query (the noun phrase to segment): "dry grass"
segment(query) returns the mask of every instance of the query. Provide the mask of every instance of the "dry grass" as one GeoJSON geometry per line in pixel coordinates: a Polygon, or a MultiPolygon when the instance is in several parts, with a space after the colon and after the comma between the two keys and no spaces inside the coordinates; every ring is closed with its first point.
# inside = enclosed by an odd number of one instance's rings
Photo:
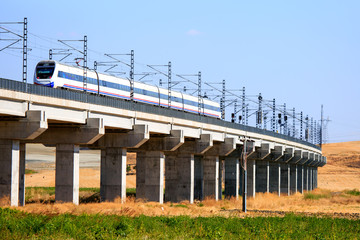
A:
{"type": "MultiPolygon", "coordinates": [[[[98,214],[134,216],[146,215],[147,216],[176,216],[185,215],[193,217],[203,216],[201,217],[220,216],[228,217],[263,216],[273,215],[281,211],[286,212],[309,213],[316,215],[321,214],[344,213],[357,213],[360,217],[360,196],[352,195],[346,191],[342,192],[332,192],[328,190],[318,189],[308,193],[322,198],[306,199],[306,194],[296,194],[289,196],[284,196],[280,197],[275,194],[257,194],[255,199],[251,198],[248,199],[248,213],[241,212],[242,206],[241,197],[238,201],[234,198],[217,201],[213,199],[206,199],[200,202],[196,201],[193,205],[186,201],[179,203],[172,203],[168,202],[163,204],[138,200],[133,197],[127,197],[126,202],[122,204],[120,197],[113,202],[93,203],[85,203],[77,206],[71,203],[43,203],[42,199],[47,195],[41,196],[35,195],[33,203],[18,208],[25,212],[49,215],[54,215],[68,213],[76,215],[87,214],[98,214]],[[258,211],[269,211],[269,214],[259,213],[258,211]]],[[[0,200],[0,206],[9,206],[8,198],[0,200]]]]}
{"type": "Polygon", "coordinates": [[[5,196],[1,198],[0,199],[0,207],[3,206],[10,206],[10,196],[5,196]]]}
{"type": "Polygon", "coordinates": [[[249,199],[248,204],[249,209],[265,210],[280,211],[301,212],[308,212],[317,213],[322,212],[329,213],[333,212],[356,213],[360,213],[360,196],[352,196],[343,192],[333,192],[329,190],[325,189],[317,189],[307,193],[302,194],[298,193],[290,196],[285,196],[279,197],[274,194],[257,194],[255,199],[249,199]],[[307,194],[314,196],[316,198],[307,198],[307,194]]]}

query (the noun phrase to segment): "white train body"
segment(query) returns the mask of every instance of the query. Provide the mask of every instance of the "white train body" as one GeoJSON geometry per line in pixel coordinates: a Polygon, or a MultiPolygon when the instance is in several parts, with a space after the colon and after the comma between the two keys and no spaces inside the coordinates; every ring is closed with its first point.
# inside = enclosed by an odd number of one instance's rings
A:
{"type": "MultiPolygon", "coordinates": [[[[79,67],[70,66],[51,60],[39,62],[36,67],[34,77],[34,84],[57,88],[64,88],[81,91],[84,91],[83,82],[83,69],[79,67]]],[[[126,79],[104,74],[98,73],[92,70],[87,70],[87,87],[86,91],[93,93],[98,93],[102,95],[126,99],[130,100],[130,81],[126,79]]],[[[134,81],[134,93],[133,100],[139,102],[166,107],[168,107],[168,90],[163,88],[134,81]]],[[[181,93],[176,91],[171,91],[171,108],[194,113],[199,113],[198,101],[197,97],[181,93]]],[[[207,99],[201,99],[201,114],[204,115],[219,118],[220,116],[220,109],[218,103],[207,99]]]]}

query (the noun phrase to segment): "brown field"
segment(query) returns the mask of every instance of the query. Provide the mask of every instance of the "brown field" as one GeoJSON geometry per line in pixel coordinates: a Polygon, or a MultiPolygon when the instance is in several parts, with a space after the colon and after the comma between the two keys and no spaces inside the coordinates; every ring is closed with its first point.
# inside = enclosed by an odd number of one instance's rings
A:
{"type": "MultiPolygon", "coordinates": [[[[248,199],[248,213],[241,212],[242,201],[233,199],[220,201],[217,202],[209,199],[191,204],[184,202],[180,204],[170,203],[160,204],[152,202],[137,201],[133,197],[129,197],[124,205],[118,201],[111,203],[87,203],[76,206],[72,204],[48,204],[34,203],[18,208],[28,212],[48,214],[71,213],[75,214],[90,213],[113,214],[136,216],[143,214],[151,216],[160,215],[180,215],[203,216],[212,216],[216,215],[225,216],[237,216],[241,217],[245,216],[280,215],[286,212],[299,212],[307,214],[324,215],[329,214],[333,216],[360,218],[360,196],[353,196],[344,192],[348,190],[360,188],[360,141],[358,142],[351,142],[327,144],[323,145],[323,153],[327,157],[327,165],[319,169],[318,182],[319,188],[310,193],[321,196],[321,199],[305,199],[306,194],[297,194],[290,196],[285,196],[279,197],[274,194],[257,194],[255,199],[248,199]]],[[[41,170],[37,173],[26,175],[26,186],[55,186],[55,180],[54,169],[49,170],[41,170]]],[[[86,166],[80,169],[80,187],[99,187],[100,175],[98,167],[86,168],[86,166]]],[[[134,188],[136,185],[136,179],[135,175],[127,175],[127,184],[128,188],[134,188]]],[[[130,153],[129,157],[134,163],[134,155],[130,153]]],[[[27,168],[32,168],[28,164],[27,168]]]]}
{"type": "Polygon", "coordinates": [[[328,189],[332,191],[340,191],[346,189],[360,189],[360,141],[353,142],[336,143],[328,144],[323,144],[323,155],[327,156],[327,164],[323,167],[318,169],[318,177],[319,181],[318,186],[320,188],[328,189]]]}

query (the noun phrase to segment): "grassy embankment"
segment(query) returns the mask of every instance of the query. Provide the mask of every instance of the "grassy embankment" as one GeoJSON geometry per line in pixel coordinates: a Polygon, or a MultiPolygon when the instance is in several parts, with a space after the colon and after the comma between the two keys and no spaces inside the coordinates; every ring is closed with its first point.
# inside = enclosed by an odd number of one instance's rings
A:
{"type": "Polygon", "coordinates": [[[171,239],[175,238],[186,239],[196,238],[219,239],[246,239],[253,238],[268,239],[266,238],[277,239],[357,239],[360,235],[360,221],[343,219],[306,217],[291,215],[287,215],[282,218],[278,217],[237,218],[212,217],[208,218],[192,218],[187,216],[173,217],[151,217],[143,216],[131,218],[132,217],[109,215],[83,215],[77,216],[66,214],[51,216],[30,214],[15,210],[7,209],[0,209],[0,235],[4,239],[44,238],[59,239],[65,239],[69,238],[78,239],[114,239],[124,237],[136,239],[141,238],[171,239]]]}

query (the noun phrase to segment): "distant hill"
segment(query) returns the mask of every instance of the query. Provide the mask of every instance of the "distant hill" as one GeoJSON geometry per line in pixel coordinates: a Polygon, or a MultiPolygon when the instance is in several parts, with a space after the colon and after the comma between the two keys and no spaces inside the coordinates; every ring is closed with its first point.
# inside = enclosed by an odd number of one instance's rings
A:
{"type": "Polygon", "coordinates": [[[360,141],[355,141],[353,142],[347,142],[324,144],[323,147],[323,155],[327,157],[327,164],[323,167],[318,168],[318,184],[319,188],[328,189],[334,191],[341,191],[347,189],[359,189],[360,185],[360,141]]]}
{"type": "Polygon", "coordinates": [[[324,144],[323,147],[323,155],[327,157],[327,163],[331,165],[341,166],[345,166],[353,168],[360,168],[360,141],[354,141],[350,142],[346,142],[336,143],[324,144]]]}

